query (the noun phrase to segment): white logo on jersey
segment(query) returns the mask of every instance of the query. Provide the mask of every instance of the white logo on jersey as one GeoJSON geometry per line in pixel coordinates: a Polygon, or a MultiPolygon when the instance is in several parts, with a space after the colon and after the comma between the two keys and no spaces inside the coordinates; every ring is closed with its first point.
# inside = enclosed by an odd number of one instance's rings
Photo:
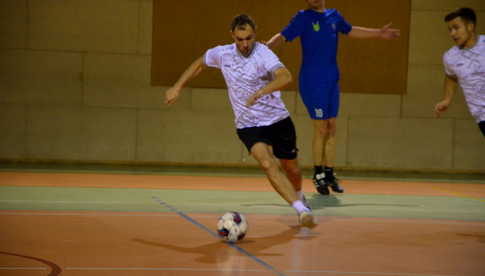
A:
{"type": "Polygon", "coordinates": [[[323,118],[323,110],[321,109],[315,109],[315,111],[316,117],[321,118],[323,118]]]}

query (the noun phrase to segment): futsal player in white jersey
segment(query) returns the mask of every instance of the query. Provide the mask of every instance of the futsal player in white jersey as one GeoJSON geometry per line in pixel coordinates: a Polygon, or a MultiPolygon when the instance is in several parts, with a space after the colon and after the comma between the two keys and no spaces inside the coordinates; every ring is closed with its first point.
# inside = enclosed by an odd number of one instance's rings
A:
{"type": "Polygon", "coordinates": [[[483,135],[485,136],[485,35],[476,35],[476,14],[471,8],[462,8],[450,13],[445,17],[445,21],[448,25],[449,33],[456,45],[444,54],[443,60],[445,71],[444,99],[435,105],[435,112],[438,116],[447,109],[450,104],[456,89],[457,83],[461,86],[470,112],[475,119],[483,135]]]}
{"type": "Polygon", "coordinates": [[[235,117],[235,124],[238,136],[245,145],[250,153],[258,162],[273,187],[296,211],[299,217],[300,224],[304,226],[314,226],[314,221],[311,209],[306,205],[301,185],[302,177],[297,161],[296,132],[288,112],[282,100],[279,90],[293,80],[291,74],[284,66],[273,52],[263,44],[256,41],[256,27],[254,22],[248,15],[238,15],[231,24],[231,33],[235,43],[215,47],[207,50],[203,56],[195,60],[186,70],[172,87],[166,91],[165,100],[166,104],[174,104],[186,82],[195,77],[206,67],[214,67],[220,69],[224,77],[228,90],[229,97],[235,117]]]}

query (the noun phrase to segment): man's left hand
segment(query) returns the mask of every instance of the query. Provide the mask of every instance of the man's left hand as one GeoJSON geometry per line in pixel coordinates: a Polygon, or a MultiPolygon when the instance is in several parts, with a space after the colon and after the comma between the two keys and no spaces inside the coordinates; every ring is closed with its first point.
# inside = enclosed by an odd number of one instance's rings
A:
{"type": "Polygon", "coordinates": [[[391,23],[388,24],[381,28],[380,32],[380,36],[382,39],[389,40],[395,39],[400,36],[400,30],[391,28],[389,27],[393,24],[391,23]]]}
{"type": "Polygon", "coordinates": [[[246,103],[246,107],[247,105],[248,107],[253,105],[259,98],[261,98],[262,95],[261,95],[260,91],[257,91],[257,92],[251,95],[248,99],[246,103]]]}

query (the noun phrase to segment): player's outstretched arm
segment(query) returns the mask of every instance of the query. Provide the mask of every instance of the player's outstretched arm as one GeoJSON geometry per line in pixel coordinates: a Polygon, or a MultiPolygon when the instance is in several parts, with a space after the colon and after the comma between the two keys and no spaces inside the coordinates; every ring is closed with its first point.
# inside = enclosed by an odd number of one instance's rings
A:
{"type": "Polygon", "coordinates": [[[194,78],[206,67],[204,63],[203,57],[200,57],[191,64],[184,72],[179,78],[175,84],[165,92],[165,104],[169,105],[174,104],[177,100],[183,87],[184,87],[187,82],[194,78]]]}
{"type": "Polygon", "coordinates": [[[271,50],[275,51],[285,40],[285,39],[281,33],[276,33],[271,39],[265,43],[271,50]]]}
{"type": "Polygon", "coordinates": [[[436,117],[440,117],[441,113],[442,113],[447,110],[451,102],[457,86],[457,79],[452,76],[446,75],[445,74],[444,91],[444,96],[443,100],[442,100],[436,104],[434,110],[436,117]]]}
{"type": "Polygon", "coordinates": [[[367,39],[377,39],[390,40],[395,39],[400,36],[400,30],[391,28],[389,27],[393,24],[391,23],[390,23],[379,29],[373,28],[369,28],[357,26],[353,26],[351,32],[350,30],[349,36],[350,38],[367,39]]]}
{"type": "Polygon", "coordinates": [[[292,76],[290,72],[287,68],[283,67],[281,67],[274,71],[275,78],[269,83],[264,87],[252,95],[248,100],[246,104],[248,106],[250,106],[254,104],[258,99],[267,94],[269,94],[277,90],[280,90],[292,81],[292,76]]]}

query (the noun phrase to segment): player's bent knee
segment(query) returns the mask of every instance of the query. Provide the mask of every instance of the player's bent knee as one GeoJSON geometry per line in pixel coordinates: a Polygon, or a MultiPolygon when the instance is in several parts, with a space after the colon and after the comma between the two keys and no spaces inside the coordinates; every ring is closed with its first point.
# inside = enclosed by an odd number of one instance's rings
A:
{"type": "Polygon", "coordinates": [[[274,167],[275,167],[275,162],[273,160],[269,159],[264,159],[260,161],[260,164],[263,170],[267,171],[274,167]]]}

